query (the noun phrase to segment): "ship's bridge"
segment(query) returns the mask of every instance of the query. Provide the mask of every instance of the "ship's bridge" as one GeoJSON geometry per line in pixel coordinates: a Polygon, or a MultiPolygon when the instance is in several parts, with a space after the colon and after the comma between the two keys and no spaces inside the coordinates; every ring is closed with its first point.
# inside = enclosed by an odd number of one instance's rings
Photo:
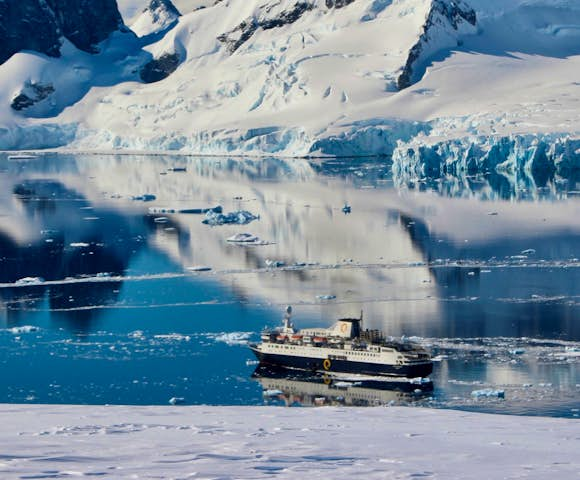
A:
{"type": "Polygon", "coordinates": [[[361,330],[360,326],[361,320],[359,319],[343,318],[345,319],[339,319],[334,325],[327,329],[304,329],[300,330],[300,334],[308,336],[317,337],[315,336],[321,337],[334,336],[332,337],[354,338],[359,337],[361,330]]]}

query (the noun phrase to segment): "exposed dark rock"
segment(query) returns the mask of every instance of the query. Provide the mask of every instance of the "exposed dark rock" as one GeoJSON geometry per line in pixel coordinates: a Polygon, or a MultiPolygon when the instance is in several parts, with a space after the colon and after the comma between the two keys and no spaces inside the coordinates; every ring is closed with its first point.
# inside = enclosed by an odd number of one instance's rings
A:
{"type": "Polygon", "coordinates": [[[96,45],[110,35],[113,31],[123,28],[122,18],[117,8],[116,0],[100,0],[96,2],[92,0],[0,0],[0,64],[21,50],[33,50],[54,57],[60,56],[62,37],[66,38],[78,48],[88,52],[95,52],[96,45]]]}
{"type": "Polygon", "coordinates": [[[55,57],[60,56],[60,35],[54,14],[47,5],[36,0],[5,1],[0,1],[0,64],[3,63],[15,53],[21,50],[34,50],[55,57]]]}
{"type": "Polygon", "coordinates": [[[24,88],[11,102],[11,108],[17,111],[20,111],[30,107],[49,97],[55,90],[53,84],[46,84],[27,82],[24,88]]]}
{"type": "Polygon", "coordinates": [[[356,0],[326,0],[326,5],[330,10],[330,8],[339,9],[348,5],[354,2],[356,0]]]}
{"type": "Polygon", "coordinates": [[[154,20],[157,21],[158,19],[154,16],[159,15],[159,12],[166,12],[173,16],[179,17],[182,15],[179,11],[170,0],[151,0],[148,6],[143,12],[150,11],[153,13],[154,20]]]}
{"type": "Polygon", "coordinates": [[[118,10],[116,0],[44,0],[51,8],[54,13],[57,23],[63,36],[80,49],[94,54],[96,45],[105,39],[114,31],[123,27],[122,18],[118,10]]]}
{"type": "Polygon", "coordinates": [[[266,19],[259,22],[259,25],[262,29],[267,30],[280,27],[294,23],[307,11],[311,10],[315,7],[311,4],[306,2],[297,2],[294,6],[292,10],[280,12],[282,13],[279,16],[271,19],[266,19]]]}
{"type": "Polygon", "coordinates": [[[416,63],[420,58],[425,46],[429,43],[431,30],[435,27],[443,22],[447,22],[453,29],[458,30],[461,24],[465,22],[473,26],[477,24],[476,12],[465,3],[459,0],[455,1],[447,0],[432,0],[432,4],[423,28],[423,31],[415,45],[411,48],[405,65],[402,72],[397,79],[397,86],[399,90],[409,87],[413,82],[414,68],[416,63]]]}
{"type": "Polygon", "coordinates": [[[296,2],[291,10],[283,11],[277,16],[269,18],[266,16],[270,10],[266,9],[265,13],[266,18],[251,18],[243,21],[237,27],[231,31],[218,36],[218,40],[226,45],[229,52],[233,53],[242,45],[260,28],[267,30],[280,27],[294,23],[307,11],[314,9],[314,4],[306,2],[296,2]]]}
{"type": "Polygon", "coordinates": [[[171,54],[167,53],[160,57],[152,60],[143,66],[140,72],[141,79],[146,83],[152,83],[160,81],[166,78],[177,69],[179,62],[179,56],[175,53],[171,54]]]}

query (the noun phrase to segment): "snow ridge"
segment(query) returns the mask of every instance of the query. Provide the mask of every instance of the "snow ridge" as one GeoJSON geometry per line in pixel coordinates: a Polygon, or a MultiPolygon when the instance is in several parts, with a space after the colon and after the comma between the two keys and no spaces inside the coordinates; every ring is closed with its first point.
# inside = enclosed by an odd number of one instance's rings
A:
{"type": "Polygon", "coordinates": [[[177,8],[173,4],[170,0],[151,0],[148,5],[137,19],[131,26],[131,30],[140,37],[144,37],[162,32],[168,30],[176,24],[181,14],[177,8]]]}
{"type": "Polygon", "coordinates": [[[420,36],[416,44],[411,48],[405,65],[397,80],[398,89],[403,89],[418,81],[424,72],[421,65],[429,56],[438,51],[459,45],[458,34],[476,33],[477,16],[474,10],[461,0],[433,0],[420,36]]]}

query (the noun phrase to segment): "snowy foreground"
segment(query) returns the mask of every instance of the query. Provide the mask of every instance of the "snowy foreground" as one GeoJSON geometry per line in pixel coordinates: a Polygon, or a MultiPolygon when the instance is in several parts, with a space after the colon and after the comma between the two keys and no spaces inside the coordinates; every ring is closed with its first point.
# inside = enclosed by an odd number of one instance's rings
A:
{"type": "Polygon", "coordinates": [[[288,409],[273,407],[169,407],[2,405],[0,411],[1,431],[0,477],[4,479],[19,478],[65,478],[79,476],[101,476],[105,478],[178,478],[231,479],[271,477],[282,478],[298,478],[306,473],[309,479],[318,478],[442,478],[554,478],[565,479],[579,478],[580,472],[580,422],[560,419],[505,416],[413,408],[334,408],[288,409]]]}

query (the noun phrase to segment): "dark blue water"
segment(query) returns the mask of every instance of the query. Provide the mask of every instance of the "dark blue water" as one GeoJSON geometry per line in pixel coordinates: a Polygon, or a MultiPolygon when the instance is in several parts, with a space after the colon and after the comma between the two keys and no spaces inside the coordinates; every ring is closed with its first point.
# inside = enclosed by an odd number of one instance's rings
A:
{"type": "Polygon", "coordinates": [[[194,159],[165,156],[77,156],[52,154],[25,161],[0,159],[0,402],[111,404],[167,404],[172,397],[189,404],[371,405],[378,404],[413,404],[523,414],[578,417],[580,400],[580,205],[576,178],[531,178],[524,184],[495,176],[413,181],[391,178],[389,165],[379,161],[334,161],[315,165],[304,160],[194,159]],[[251,377],[256,367],[246,342],[257,339],[261,328],[276,326],[287,303],[294,306],[297,327],[328,326],[339,316],[365,314],[366,326],[381,328],[391,335],[416,336],[437,358],[432,385],[372,385],[316,378],[251,377]],[[228,212],[244,208],[261,217],[246,225],[207,226],[201,214],[149,214],[149,207],[204,208],[220,204],[228,212]],[[257,235],[266,244],[247,248],[226,242],[227,238],[242,231],[257,235]],[[479,390],[503,391],[503,398],[477,396],[479,390]],[[132,199],[151,194],[155,200],[132,199]],[[195,271],[198,266],[212,267],[210,271],[195,271]],[[353,213],[341,212],[347,202],[353,213]]]}

